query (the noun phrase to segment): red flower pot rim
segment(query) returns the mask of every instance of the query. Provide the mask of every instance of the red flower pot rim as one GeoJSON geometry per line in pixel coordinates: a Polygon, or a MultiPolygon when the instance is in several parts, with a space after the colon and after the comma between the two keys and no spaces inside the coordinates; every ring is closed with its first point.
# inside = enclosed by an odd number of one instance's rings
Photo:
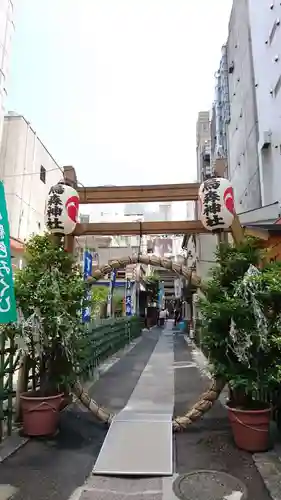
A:
{"type": "Polygon", "coordinates": [[[273,408],[270,404],[269,406],[262,409],[244,409],[238,408],[233,405],[232,404],[227,402],[225,405],[226,408],[231,411],[243,414],[244,413],[255,414],[259,414],[268,413],[268,412],[273,410],[273,408]]]}
{"type": "MultiPolygon", "coordinates": [[[[65,397],[64,396],[64,393],[61,393],[55,394],[51,396],[45,396],[41,395],[33,396],[27,394],[31,394],[32,393],[31,391],[29,392],[21,393],[20,398],[27,400],[43,400],[45,401],[52,400],[65,397]]],[[[34,391],[33,392],[34,394],[34,391]]]]}

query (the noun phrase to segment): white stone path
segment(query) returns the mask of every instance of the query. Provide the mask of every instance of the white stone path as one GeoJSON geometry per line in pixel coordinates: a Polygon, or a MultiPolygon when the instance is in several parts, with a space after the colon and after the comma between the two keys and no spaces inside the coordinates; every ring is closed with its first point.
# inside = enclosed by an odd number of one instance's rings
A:
{"type": "Polygon", "coordinates": [[[118,500],[122,498],[138,500],[173,500],[175,497],[172,491],[172,484],[175,478],[173,474],[173,451],[172,418],[174,406],[174,359],[172,322],[168,322],[126,406],[114,419],[94,467],[93,473],[82,488],[76,490],[70,500],[118,500]],[[140,478],[141,475],[157,477],[140,478]],[[128,479],[125,475],[136,476],[128,479]],[[109,477],[113,475],[120,477],[109,477]]]}

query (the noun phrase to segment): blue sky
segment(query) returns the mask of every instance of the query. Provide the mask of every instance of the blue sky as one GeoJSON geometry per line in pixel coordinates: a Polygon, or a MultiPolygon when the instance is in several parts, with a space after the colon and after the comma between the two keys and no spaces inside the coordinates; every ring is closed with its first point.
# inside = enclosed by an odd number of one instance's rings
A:
{"type": "Polygon", "coordinates": [[[80,181],[86,185],[191,182],[196,178],[195,126],[198,111],[210,108],[214,93],[214,74],[220,60],[220,49],[226,38],[231,0],[89,0],[19,0],[16,15],[16,30],[11,58],[7,108],[22,114],[29,120],[48,149],[61,165],[70,164],[75,166],[80,181]]]}

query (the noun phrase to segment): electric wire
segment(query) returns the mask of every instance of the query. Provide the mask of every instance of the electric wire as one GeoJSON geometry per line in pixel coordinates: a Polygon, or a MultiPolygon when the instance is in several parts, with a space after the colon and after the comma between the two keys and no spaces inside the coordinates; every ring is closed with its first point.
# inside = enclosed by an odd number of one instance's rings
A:
{"type": "MultiPolygon", "coordinates": [[[[29,172],[31,173],[25,172],[13,174],[4,175],[4,181],[5,179],[6,178],[14,178],[12,177],[26,176],[39,175],[41,174],[40,170],[39,172],[29,172]]],[[[58,167],[48,170],[46,170],[46,174],[53,171],[59,171],[63,174],[59,168],[60,167],[58,167]]]]}

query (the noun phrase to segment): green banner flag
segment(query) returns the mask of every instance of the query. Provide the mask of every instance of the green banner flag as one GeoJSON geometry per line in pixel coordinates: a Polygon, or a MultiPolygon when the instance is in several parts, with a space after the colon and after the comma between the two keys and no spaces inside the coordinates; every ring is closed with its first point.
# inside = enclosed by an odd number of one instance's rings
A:
{"type": "Polygon", "coordinates": [[[3,182],[0,181],[0,324],[5,324],[17,321],[17,313],[12,269],[10,245],[10,237],[8,216],[3,182]]]}

